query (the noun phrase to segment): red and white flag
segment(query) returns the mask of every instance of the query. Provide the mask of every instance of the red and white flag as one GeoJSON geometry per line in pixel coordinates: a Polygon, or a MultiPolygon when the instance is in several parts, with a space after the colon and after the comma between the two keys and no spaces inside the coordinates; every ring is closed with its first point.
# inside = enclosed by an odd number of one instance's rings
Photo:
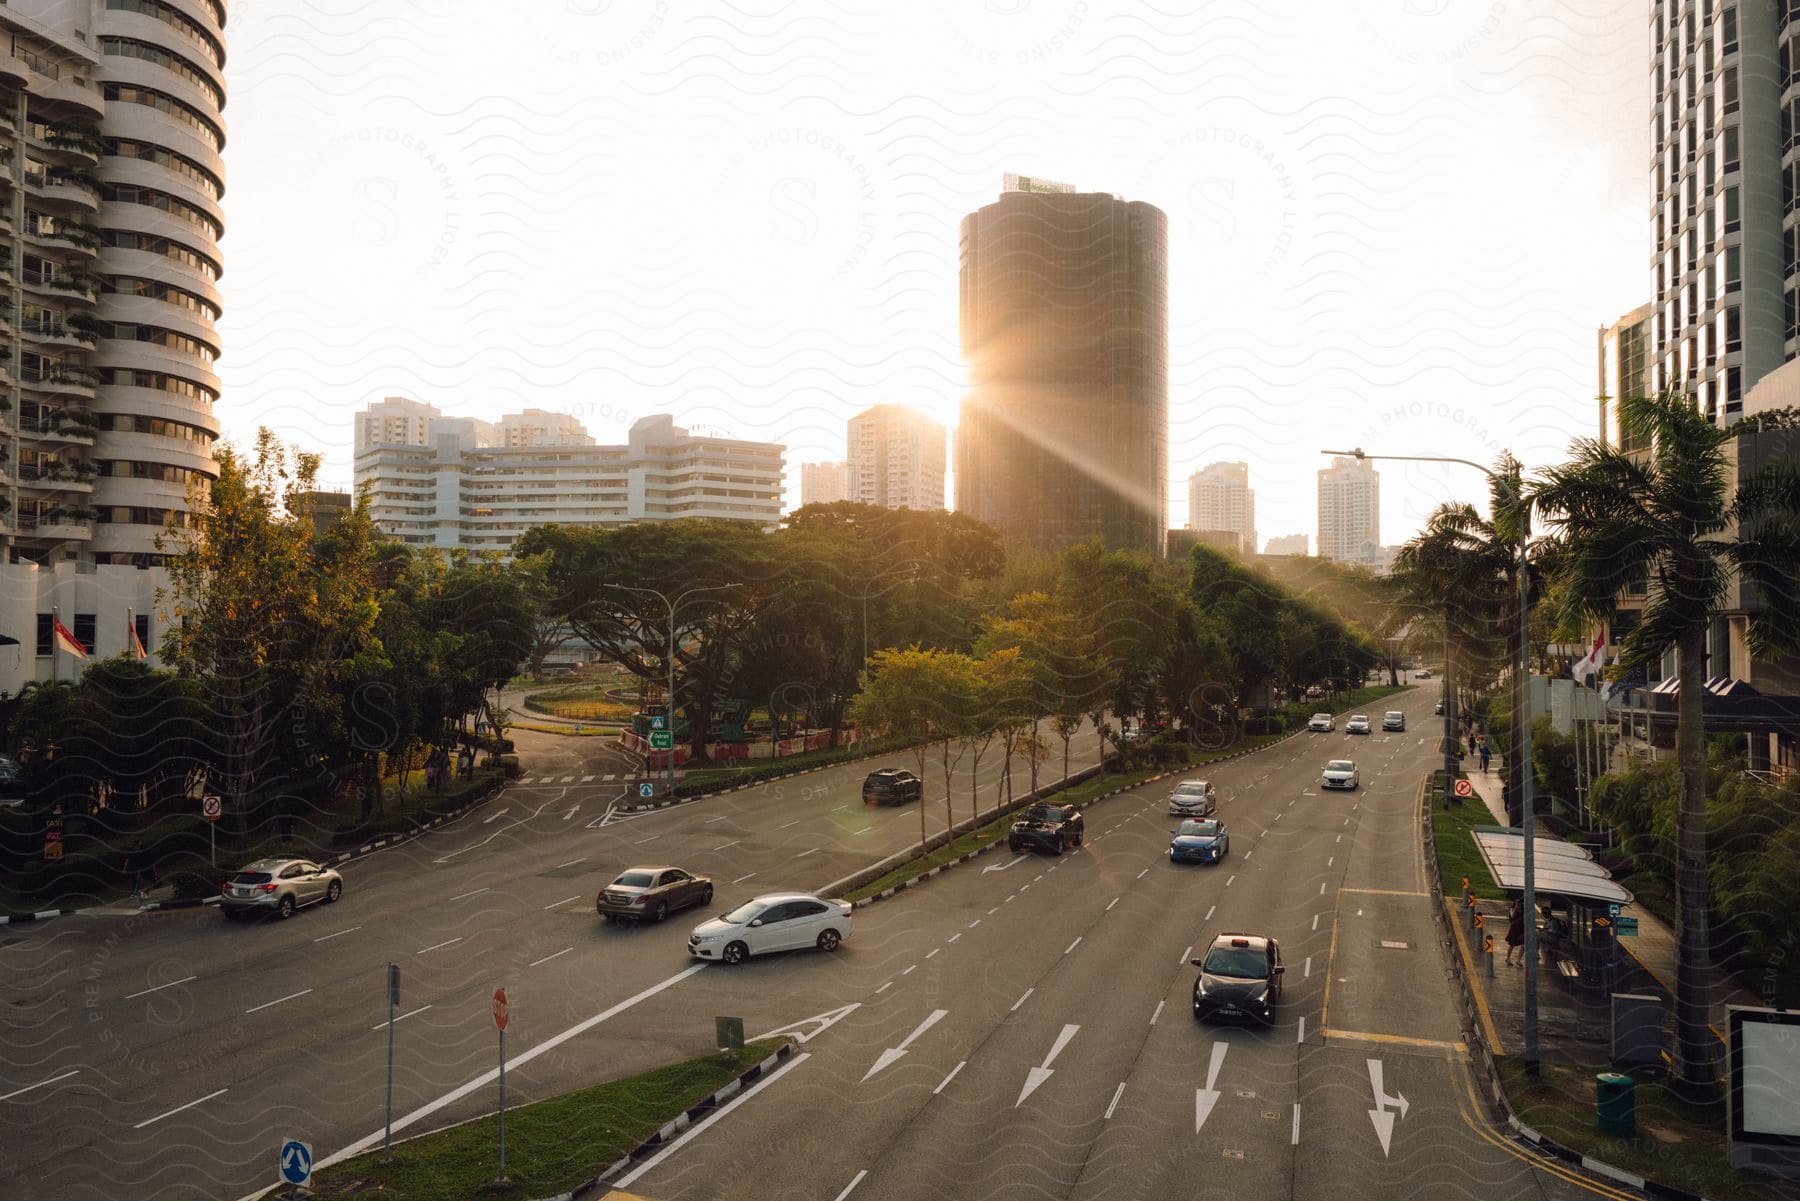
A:
{"type": "Polygon", "coordinates": [[[53,639],[55,647],[79,658],[87,659],[89,651],[60,620],[60,616],[53,616],[53,639]]]}
{"type": "Polygon", "coordinates": [[[147,657],[145,649],[137,633],[134,622],[128,621],[129,642],[128,644],[131,655],[135,659],[141,660],[147,657]]]}
{"type": "Polygon", "coordinates": [[[1571,675],[1575,681],[1586,686],[1602,672],[1606,662],[1606,635],[1603,627],[1595,638],[1588,654],[1574,665],[1571,675]]]}

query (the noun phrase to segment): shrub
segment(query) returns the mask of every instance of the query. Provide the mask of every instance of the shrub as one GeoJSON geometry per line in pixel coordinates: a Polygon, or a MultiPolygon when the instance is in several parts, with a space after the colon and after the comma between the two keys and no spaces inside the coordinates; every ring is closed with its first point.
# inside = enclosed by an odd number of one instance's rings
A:
{"type": "MultiPolygon", "coordinates": [[[[521,775],[521,769],[519,757],[515,754],[508,753],[501,756],[501,764],[504,777],[509,780],[518,779],[521,775]]],[[[507,746],[511,745],[509,740],[507,746]]]]}

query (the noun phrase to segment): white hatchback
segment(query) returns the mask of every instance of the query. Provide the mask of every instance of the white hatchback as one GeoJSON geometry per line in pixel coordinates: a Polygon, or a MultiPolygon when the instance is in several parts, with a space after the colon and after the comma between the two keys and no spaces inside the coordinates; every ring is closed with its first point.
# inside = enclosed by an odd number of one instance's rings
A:
{"type": "Polygon", "coordinates": [[[801,893],[778,893],[761,895],[695,927],[687,943],[691,955],[728,964],[738,964],[751,955],[815,947],[827,951],[835,950],[851,933],[852,904],[848,902],[801,893]]]}

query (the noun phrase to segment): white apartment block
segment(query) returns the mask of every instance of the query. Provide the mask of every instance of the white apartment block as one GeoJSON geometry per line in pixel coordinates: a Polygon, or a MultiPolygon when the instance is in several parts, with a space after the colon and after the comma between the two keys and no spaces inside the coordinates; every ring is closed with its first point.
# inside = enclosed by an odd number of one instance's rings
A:
{"type": "Polygon", "coordinates": [[[1379,522],[1379,475],[1370,463],[1346,457],[1333,458],[1331,467],[1318,471],[1318,524],[1317,555],[1322,558],[1369,563],[1379,558],[1381,552],[1379,522]]]}
{"type": "Polygon", "coordinates": [[[510,552],[515,540],[532,526],[552,523],[596,527],[693,517],[742,520],[773,528],[781,517],[785,446],[690,434],[663,414],[635,422],[623,447],[564,440],[587,437],[579,425],[544,444],[494,446],[494,432],[484,441],[479,426],[496,427],[464,418],[433,417],[429,445],[393,443],[359,447],[355,462],[355,485],[369,491],[373,523],[384,533],[412,545],[510,552]]]}
{"type": "Polygon", "coordinates": [[[944,427],[913,408],[892,404],[877,405],[849,420],[847,431],[847,493],[850,500],[886,508],[940,511],[944,509],[947,454],[947,434],[944,427]]]}
{"type": "Polygon", "coordinates": [[[848,464],[844,462],[821,462],[801,465],[802,480],[801,505],[837,503],[849,499],[847,486],[848,464]]]}
{"type": "Polygon", "coordinates": [[[1790,161],[1800,137],[1793,105],[1800,92],[1793,81],[1790,40],[1800,28],[1800,9],[1793,5],[1715,0],[1655,0],[1650,4],[1653,276],[1654,296],[1649,343],[1652,388],[1689,393],[1712,421],[1728,425],[1738,420],[1750,388],[1800,350],[1796,295],[1800,287],[1800,229],[1792,220],[1800,210],[1800,171],[1790,161]]]}
{"type": "Polygon", "coordinates": [[[1274,537],[1269,540],[1263,554],[1270,556],[1307,556],[1309,547],[1308,535],[1301,533],[1284,536],[1274,537]]]}
{"type": "Polygon", "coordinates": [[[1249,486],[1248,464],[1244,462],[1216,462],[1189,476],[1188,487],[1189,516],[1188,528],[1197,532],[1228,532],[1238,534],[1240,551],[1245,554],[1257,554],[1258,541],[1255,527],[1254,492],[1249,486]]]}
{"type": "Polygon", "coordinates": [[[528,409],[521,412],[503,416],[496,426],[492,440],[492,445],[510,447],[547,446],[592,446],[596,443],[576,418],[569,414],[552,412],[539,409],[528,409]]]}

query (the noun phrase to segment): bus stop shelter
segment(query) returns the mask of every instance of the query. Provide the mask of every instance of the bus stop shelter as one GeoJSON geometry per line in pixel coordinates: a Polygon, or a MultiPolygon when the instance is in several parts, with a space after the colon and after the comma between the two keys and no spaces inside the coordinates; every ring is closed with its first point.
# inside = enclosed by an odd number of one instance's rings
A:
{"type": "MultiPolygon", "coordinates": [[[[1616,922],[1623,907],[1633,902],[1632,894],[1613,879],[1585,848],[1539,832],[1534,839],[1533,883],[1540,908],[1540,940],[1545,957],[1565,978],[1591,988],[1612,989],[1617,972],[1616,922]]],[[[1517,828],[1477,827],[1471,833],[1497,885],[1508,894],[1521,894],[1524,886],[1523,832],[1517,828]]]]}

